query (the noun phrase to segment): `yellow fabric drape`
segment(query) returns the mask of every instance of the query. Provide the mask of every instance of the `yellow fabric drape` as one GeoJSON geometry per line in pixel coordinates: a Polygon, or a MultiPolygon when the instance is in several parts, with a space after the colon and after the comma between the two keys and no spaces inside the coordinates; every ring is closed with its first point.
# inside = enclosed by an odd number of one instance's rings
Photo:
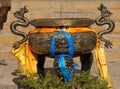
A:
{"type": "Polygon", "coordinates": [[[35,54],[31,51],[29,46],[28,43],[29,42],[25,42],[22,44],[21,45],[18,49],[14,49],[13,47],[12,51],[13,55],[18,59],[18,71],[22,73],[23,73],[28,76],[30,73],[36,73],[37,71],[37,66],[36,68],[37,64],[37,58],[36,54],[35,54]]]}
{"type": "MultiPolygon", "coordinates": [[[[75,28],[69,27],[71,28],[64,29],[64,31],[69,33],[82,32],[95,32],[96,34],[96,31],[90,28],[86,27],[73,27],[75,28]]],[[[28,34],[39,33],[43,33],[41,34],[45,33],[48,33],[59,32],[60,30],[61,29],[53,28],[37,28],[33,30],[28,33],[28,34]]]]}
{"type": "Polygon", "coordinates": [[[108,83],[108,89],[112,89],[112,85],[110,79],[110,78],[107,67],[105,56],[104,50],[104,46],[102,42],[99,40],[98,40],[95,51],[96,59],[97,64],[100,76],[102,78],[108,83]]]}

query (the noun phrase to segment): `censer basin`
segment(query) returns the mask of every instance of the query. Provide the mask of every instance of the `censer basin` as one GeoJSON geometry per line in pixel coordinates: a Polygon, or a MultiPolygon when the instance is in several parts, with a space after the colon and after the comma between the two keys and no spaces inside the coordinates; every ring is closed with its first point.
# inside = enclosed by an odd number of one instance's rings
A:
{"type": "MultiPolygon", "coordinates": [[[[87,52],[91,51],[95,48],[96,44],[97,36],[96,38],[96,33],[92,32],[76,32],[72,33],[69,33],[72,37],[74,45],[75,53],[75,54],[79,54],[83,52],[87,52]]],[[[37,33],[29,34],[29,40],[28,40],[30,48],[36,53],[41,54],[48,54],[48,55],[50,54],[50,50],[52,39],[52,38],[56,33],[57,32],[49,33],[44,33],[44,34],[39,32],[35,32],[37,33]]],[[[64,36],[64,35],[61,34],[56,38],[55,43],[55,47],[54,45],[55,51],[56,54],[65,53],[69,53],[69,49],[68,45],[67,40],[64,36]]]]}

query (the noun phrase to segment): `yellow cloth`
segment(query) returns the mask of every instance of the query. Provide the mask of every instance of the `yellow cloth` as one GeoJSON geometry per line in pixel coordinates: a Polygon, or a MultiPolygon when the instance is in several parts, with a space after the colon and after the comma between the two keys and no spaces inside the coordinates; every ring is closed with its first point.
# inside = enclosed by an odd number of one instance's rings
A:
{"type": "MultiPolygon", "coordinates": [[[[70,28],[64,29],[64,31],[69,33],[80,32],[95,32],[96,34],[96,31],[90,28],[86,27],[74,27],[72,28],[71,26],[70,28]]],[[[53,28],[37,28],[33,30],[28,33],[28,34],[37,33],[43,33],[41,34],[45,33],[48,33],[59,32],[60,30],[61,29],[53,28]]]]}
{"type": "Polygon", "coordinates": [[[13,55],[18,59],[18,71],[22,73],[23,73],[28,76],[30,73],[36,73],[37,71],[37,66],[36,68],[37,64],[37,58],[36,54],[35,54],[31,51],[29,46],[28,43],[29,42],[25,42],[22,44],[21,45],[18,49],[14,49],[13,47],[12,51],[13,55]]]}
{"type": "Polygon", "coordinates": [[[110,79],[110,78],[107,67],[105,56],[104,50],[104,46],[102,42],[99,40],[98,40],[95,51],[96,59],[97,64],[100,76],[102,78],[108,83],[108,89],[112,89],[112,85],[110,79]]]}

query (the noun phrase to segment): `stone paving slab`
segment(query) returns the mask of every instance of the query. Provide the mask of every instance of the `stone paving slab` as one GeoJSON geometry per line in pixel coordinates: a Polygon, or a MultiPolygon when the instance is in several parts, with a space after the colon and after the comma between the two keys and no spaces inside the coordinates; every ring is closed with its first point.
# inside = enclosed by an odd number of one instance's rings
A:
{"type": "Polygon", "coordinates": [[[17,89],[19,88],[15,85],[1,85],[0,83],[0,89],[17,89]]]}

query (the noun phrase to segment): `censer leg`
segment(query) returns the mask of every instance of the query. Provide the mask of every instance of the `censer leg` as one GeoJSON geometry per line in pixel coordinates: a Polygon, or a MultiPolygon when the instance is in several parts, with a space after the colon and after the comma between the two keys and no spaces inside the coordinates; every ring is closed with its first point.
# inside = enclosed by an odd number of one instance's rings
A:
{"type": "Polygon", "coordinates": [[[81,71],[90,71],[92,65],[93,59],[93,57],[92,52],[88,52],[90,53],[82,54],[80,56],[81,67],[81,71]]]}
{"type": "Polygon", "coordinates": [[[43,77],[42,76],[44,77],[45,76],[44,71],[45,58],[45,55],[39,55],[38,53],[38,58],[37,71],[39,75],[39,77],[43,77]]]}

